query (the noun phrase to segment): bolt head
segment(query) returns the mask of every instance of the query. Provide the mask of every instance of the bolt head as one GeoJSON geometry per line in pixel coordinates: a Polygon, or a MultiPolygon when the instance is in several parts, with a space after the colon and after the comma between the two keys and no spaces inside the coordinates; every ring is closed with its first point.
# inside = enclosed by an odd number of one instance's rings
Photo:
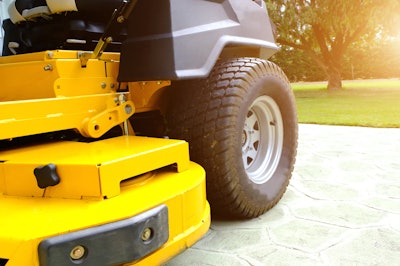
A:
{"type": "Polygon", "coordinates": [[[53,69],[52,65],[51,64],[47,64],[49,65],[44,66],[44,70],[47,71],[52,71],[53,69]]]}
{"type": "Polygon", "coordinates": [[[117,21],[118,23],[122,23],[125,22],[125,18],[121,15],[122,16],[117,17],[117,21]]]}
{"type": "Polygon", "coordinates": [[[131,114],[133,110],[132,106],[128,105],[127,106],[126,104],[125,109],[126,114],[131,114]]]}
{"type": "Polygon", "coordinates": [[[107,43],[111,43],[113,40],[113,38],[111,37],[107,37],[105,41],[107,43]]]}
{"type": "Polygon", "coordinates": [[[70,255],[71,259],[76,260],[78,260],[84,257],[86,252],[86,250],[83,246],[79,245],[77,246],[76,246],[71,250],[70,255]]]}
{"type": "Polygon", "coordinates": [[[153,230],[150,228],[145,228],[142,233],[142,237],[141,237],[143,241],[148,241],[152,238],[153,234],[153,230]]]}

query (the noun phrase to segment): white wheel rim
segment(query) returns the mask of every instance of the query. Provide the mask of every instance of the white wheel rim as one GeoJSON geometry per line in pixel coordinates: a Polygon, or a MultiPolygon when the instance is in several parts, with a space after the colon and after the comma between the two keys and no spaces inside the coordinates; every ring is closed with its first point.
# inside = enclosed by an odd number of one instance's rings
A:
{"type": "Polygon", "coordinates": [[[283,145],[283,134],[284,134],[282,118],[280,110],[275,101],[270,96],[260,96],[255,100],[250,108],[246,117],[242,135],[242,154],[243,164],[249,179],[256,184],[262,184],[266,182],[272,177],[276,170],[281,157],[283,145]]]}

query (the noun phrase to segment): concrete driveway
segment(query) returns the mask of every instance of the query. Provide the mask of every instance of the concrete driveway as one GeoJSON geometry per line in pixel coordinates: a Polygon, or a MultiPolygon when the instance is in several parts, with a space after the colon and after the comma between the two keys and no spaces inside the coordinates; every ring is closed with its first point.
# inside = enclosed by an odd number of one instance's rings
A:
{"type": "Polygon", "coordinates": [[[241,265],[394,265],[400,265],[400,129],[383,129],[352,127],[309,125],[299,125],[299,145],[296,165],[290,185],[282,200],[271,210],[262,216],[253,220],[228,222],[213,220],[209,231],[204,238],[191,248],[169,262],[167,266],[182,265],[226,265],[230,266],[241,265]]]}

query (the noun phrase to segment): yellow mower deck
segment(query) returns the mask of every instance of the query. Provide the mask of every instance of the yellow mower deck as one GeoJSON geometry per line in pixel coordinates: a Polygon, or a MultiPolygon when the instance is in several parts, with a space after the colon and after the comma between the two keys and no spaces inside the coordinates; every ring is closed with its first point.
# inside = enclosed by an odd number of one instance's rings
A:
{"type": "MultiPolygon", "coordinates": [[[[9,260],[6,266],[19,265],[38,265],[38,246],[40,242],[53,236],[69,234],[76,231],[130,218],[161,205],[165,205],[168,212],[168,222],[159,228],[151,228],[154,237],[163,230],[167,230],[168,238],[157,250],[142,261],[143,265],[160,264],[196,241],[207,231],[210,222],[209,207],[205,197],[204,171],[201,167],[189,161],[187,155],[187,144],[182,141],[125,136],[89,143],[64,142],[30,146],[10,151],[0,152],[0,186],[1,190],[0,209],[2,216],[0,220],[0,258],[9,260]],[[33,173],[34,168],[50,162],[54,163],[61,180],[59,185],[42,189],[38,188],[33,173]],[[133,178],[138,172],[146,172],[150,169],[156,169],[176,162],[178,167],[169,166],[157,171],[133,178]]],[[[102,256],[118,259],[109,264],[125,262],[122,254],[115,258],[115,249],[120,250],[119,243],[107,242],[93,249],[102,249],[102,256]]],[[[139,244],[145,247],[149,245],[142,238],[146,228],[145,222],[139,228],[138,234],[130,236],[132,243],[125,244],[134,247],[139,244]]],[[[70,253],[75,246],[83,245],[87,250],[89,260],[92,253],[90,243],[86,246],[77,241],[65,254],[65,260],[71,264],[70,253]]],[[[103,240],[102,233],[106,240],[108,232],[103,232],[95,237],[103,240]]],[[[89,243],[86,239],[81,243],[89,243]]]]}

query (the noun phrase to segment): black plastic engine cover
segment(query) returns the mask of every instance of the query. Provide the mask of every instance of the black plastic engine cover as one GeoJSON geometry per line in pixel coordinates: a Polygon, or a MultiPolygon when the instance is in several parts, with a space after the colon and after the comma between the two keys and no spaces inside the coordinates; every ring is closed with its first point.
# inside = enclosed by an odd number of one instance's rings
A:
{"type": "Polygon", "coordinates": [[[275,42],[270,21],[263,1],[243,0],[151,0],[139,1],[128,21],[128,39],[122,44],[119,80],[124,81],[152,80],[157,79],[182,79],[204,77],[208,75],[225,46],[238,46],[259,47],[264,50],[262,54],[266,57],[271,56],[278,49],[275,42]]]}

